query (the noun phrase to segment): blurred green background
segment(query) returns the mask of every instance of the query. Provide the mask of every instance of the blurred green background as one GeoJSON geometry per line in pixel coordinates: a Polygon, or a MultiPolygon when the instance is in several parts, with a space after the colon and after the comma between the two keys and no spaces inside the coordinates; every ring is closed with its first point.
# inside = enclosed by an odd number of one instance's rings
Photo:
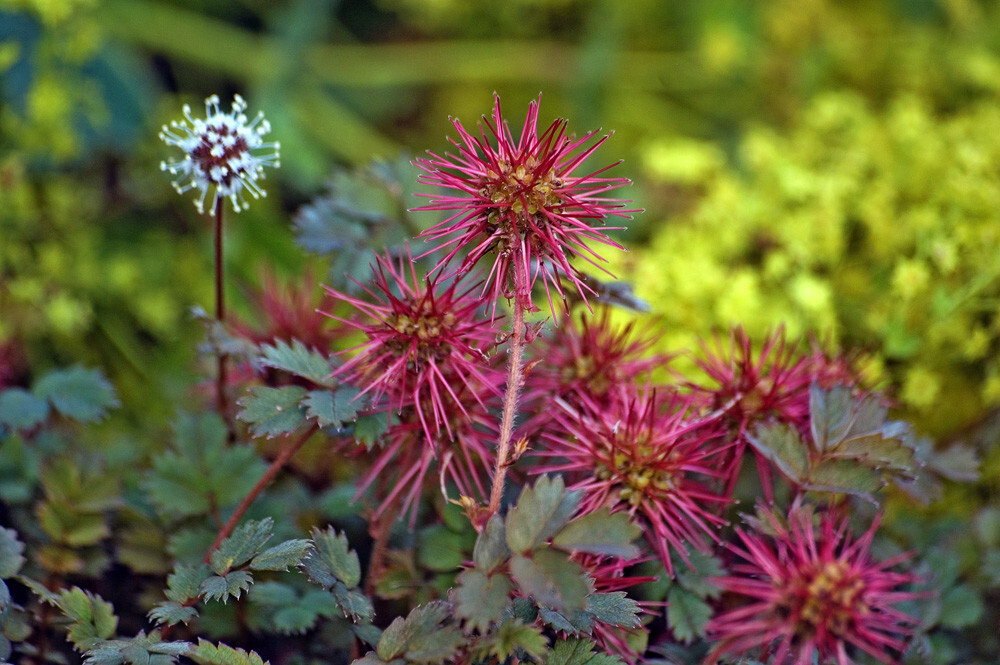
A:
{"type": "Polygon", "coordinates": [[[498,91],[511,124],[518,128],[529,102],[542,92],[542,123],[563,115],[578,134],[600,126],[616,134],[600,151],[602,162],[625,161],[615,172],[635,180],[629,194],[644,209],[624,235],[631,252],[612,258],[618,276],[635,282],[670,348],[689,346],[697,336],[740,322],[756,336],[779,324],[861,353],[863,365],[927,431],[945,438],[979,426],[1000,400],[1000,113],[1000,5],[972,0],[800,0],[665,2],[659,0],[514,0],[502,3],[443,0],[286,1],[0,0],[0,338],[8,383],[23,383],[46,368],[78,363],[104,368],[123,396],[124,415],[139,426],[166,422],[197,372],[195,346],[205,335],[189,306],[212,304],[211,226],[158,168],[173,150],[157,139],[158,128],[212,93],[246,96],[252,113],[263,109],[282,145],[282,168],[267,172],[268,198],[227,219],[227,267],[231,307],[246,320],[257,315],[247,303],[265,267],[294,285],[308,269],[322,275],[325,264],[297,247],[290,223],[298,209],[323,192],[334,168],[364,167],[374,159],[446,150],[450,115],[472,126],[498,91]]]}

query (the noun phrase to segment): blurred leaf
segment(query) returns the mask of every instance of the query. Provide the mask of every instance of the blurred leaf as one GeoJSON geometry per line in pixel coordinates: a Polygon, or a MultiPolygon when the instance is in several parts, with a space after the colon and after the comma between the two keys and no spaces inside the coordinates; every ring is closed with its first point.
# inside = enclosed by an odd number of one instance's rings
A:
{"type": "Polygon", "coordinates": [[[153,461],[154,471],[146,476],[145,486],[153,503],[162,514],[186,516],[205,515],[215,506],[226,508],[240,501],[251,489],[267,468],[250,446],[226,446],[226,426],[216,414],[206,413],[197,416],[182,414],[175,421],[174,449],[156,456],[153,461]]]}
{"type": "Polygon", "coordinates": [[[495,514],[490,517],[482,532],[478,535],[473,552],[473,561],[476,568],[485,573],[489,573],[493,571],[510,557],[511,553],[507,544],[505,528],[503,518],[495,514]]]}
{"type": "Polygon", "coordinates": [[[306,421],[307,412],[301,402],[308,392],[303,388],[298,386],[270,387],[256,386],[250,388],[247,395],[238,401],[238,405],[242,407],[236,417],[250,424],[253,435],[272,437],[293,432],[306,421]]]}
{"type": "Polygon", "coordinates": [[[417,559],[419,564],[430,570],[441,572],[453,571],[460,567],[465,560],[465,539],[462,534],[455,533],[442,524],[435,524],[421,530],[418,535],[417,559]]]}
{"type": "Polygon", "coordinates": [[[332,368],[326,357],[316,350],[309,349],[300,341],[294,340],[289,344],[282,340],[277,340],[274,345],[266,344],[261,347],[262,356],[259,364],[286,372],[306,379],[320,386],[332,388],[337,384],[331,377],[332,368]]]}
{"type": "Polygon", "coordinates": [[[29,429],[41,423],[49,416],[49,404],[45,399],[41,399],[20,388],[10,388],[0,393],[0,425],[5,425],[17,429],[29,429]]]}
{"type": "Polygon", "coordinates": [[[673,586],[668,593],[667,621],[676,639],[686,644],[690,643],[697,637],[705,637],[705,627],[712,615],[712,609],[704,600],[679,586],[673,586]]]}
{"type": "Polygon", "coordinates": [[[966,628],[979,622],[985,610],[981,595],[974,589],[966,585],[960,585],[950,589],[943,594],[940,621],[941,625],[954,629],[966,628]]]}
{"type": "Polygon", "coordinates": [[[25,561],[23,554],[25,546],[18,538],[16,530],[0,527],[0,579],[10,578],[17,574],[25,561]]]}
{"type": "Polygon", "coordinates": [[[576,518],[556,533],[552,540],[553,545],[572,551],[611,556],[627,559],[636,558],[639,554],[639,549],[631,543],[642,533],[640,527],[631,523],[626,512],[619,512],[611,514],[608,508],[601,508],[596,511],[576,518]]]}
{"type": "Polygon", "coordinates": [[[185,655],[193,646],[187,642],[163,642],[158,632],[148,634],[142,633],[131,639],[120,639],[104,641],[87,653],[84,663],[88,665],[119,665],[123,663],[131,665],[165,665],[176,662],[178,656],[185,655]]]}
{"type": "Polygon", "coordinates": [[[790,426],[783,423],[774,423],[758,426],[752,435],[748,435],[747,439],[756,451],[773,464],[786,478],[797,484],[803,483],[807,465],[806,453],[801,439],[796,431],[790,426]]]}
{"type": "Polygon", "coordinates": [[[114,389],[98,370],[86,370],[80,366],[69,369],[51,372],[40,379],[34,386],[33,391],[37,397],[48,400],[57,411],[66,417],[83,422],[92,422],[101,419],[109,409],[119,405],[114,389]]]}
{"type": "Polygon", "coordinates": [[[510,594],[512,587],[506,576],[500,574],[489,575],[477,570],[467,570],[458,575],[454,592],[455,614],[465,620],[467,627],[485,634],[492,623],[498,623],[503,612],[510,602],[510,594]]]}
{"type": "Polygon", "coordinates": [[[587,596],[592,590],[582,567],[562,552],[550,549],[534,551],[531,558],[515,555],[511,561],[510,567],[511,575],[522,592],[535,600],[538,604],[565,613],[585,609],[587,596]]]}
{"type": "Polygon", "coordinates": [[[716,598],[720,595],[721,591],[718,587],[706,581],[709,577],[717,577],[725,574],[725,570],[718,558],[710,554],[693,551],[689,553],[690,566],[675,565],[675,571],[677,575],[677,584],[700,598],[716,598]]]}
{"type": "Polygon", "coordinates": [[[579,503],[580,493],[575,491],[567,493],[561,476],[550,477],[541,475],[533,487],[525,487],[516,505],[508,513],[506,519],[506,536],[509,547],[514,553],[526,553],[539,546],[565,526],[579,503]]]}

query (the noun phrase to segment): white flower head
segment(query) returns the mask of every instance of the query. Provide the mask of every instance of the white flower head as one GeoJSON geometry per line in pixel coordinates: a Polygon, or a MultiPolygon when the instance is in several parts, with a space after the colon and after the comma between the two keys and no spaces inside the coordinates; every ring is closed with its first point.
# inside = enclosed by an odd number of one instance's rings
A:
{"type": "Polygon", "coordinates": [[[241,96],[235,94],[231,112],[225,114],[219,110],[219,96],[213,95],[205,100],[206,119],[192,118],[190,105],[183,106],[185,121],[164,125],[159,136],[167,144],[179,147],[185,153],[182,159],[161,162],[160,169],[178,177],[172,182],[176,191],[182,194],[193,189],[200,190],[200,196],[194,201],[198,211],[202,214],[209,189],[215,186],[210,214],[215,214],[222,199],[228,198],[237,212],[249,207],[243,192],[247,191],[256,199],[267,195],[258,182],[264,178],[264,167],[278,167],[280,143],[275,142],[265,143],[262,138],[271,131],[262,111],[250,122],[244,113],[248,105],[241,96]]]}

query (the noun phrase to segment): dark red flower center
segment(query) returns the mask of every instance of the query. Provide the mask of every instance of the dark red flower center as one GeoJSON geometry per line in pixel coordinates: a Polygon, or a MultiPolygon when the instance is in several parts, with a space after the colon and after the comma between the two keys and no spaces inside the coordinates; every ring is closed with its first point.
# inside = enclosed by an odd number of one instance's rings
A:
{"type": "Polygon", "coordinates": [[[224,125],[208,126],[206,130],[202,135],[200,142],[190,153],[191,158],[211,181],[228,186],[241,170],[232,168],[229,162],[250,150],[245,138],[231,128],[224,125]]]}

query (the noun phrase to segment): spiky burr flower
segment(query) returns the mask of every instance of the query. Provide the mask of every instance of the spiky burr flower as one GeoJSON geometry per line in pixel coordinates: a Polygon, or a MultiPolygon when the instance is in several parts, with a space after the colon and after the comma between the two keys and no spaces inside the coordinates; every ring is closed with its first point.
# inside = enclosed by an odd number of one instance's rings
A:
{"type": "Polygon", "coordinates": [[[456,411],[468,416],[464,400],[458,396],[463,391],[481,404],[486,396],[499,394],[500,379],[486,356],[497,341],[489,319],[479,318],[482,302],[471,294],[477,284],[460,291],[458,279],[446,284],[439,276],[418,280],[408,249],[396,263],[389,253],[376,257],[371,288],[358,284],[372,300],[366,301],[326,287],[329,296],[354,308],[362,317],[345,318],[325,312],[329,316],[364,333],[368,340],[344,352],[356,354],[335,371],[338,376],[361,387],[363,394],[370,394],[375,409],[402,412],[405,407],[413,407],[428,439],[433,440],[443,428],[450,434],[450,413],[456,411]]]}
{"type": "Polygon", "coordinates": [[[666,356],[648,353],[654,341],[652,337],[636,334],[634,320],[620,326],[612,324],[610,307],[600,307],[594,317],[581,312],[578,321],[573,321],[567,313],[562,324],[551,329],[547,335],[539,336],[533,346],[532,367],[527,376],[525,402],[535,414],[527,429],[534,430],[559,424],[550,416],[550,402],[555,397],[561,397],[574,404],[578,397],[600,404],[621,389],[634,383],[657,366],[670,361],[666,356]]]}
{"type": "Polygon", "coordinates": [[[860,538],[853,539],[846,522],[825,511],[814,526],[813,511],[800,502],[794,503],[785,521],[770,510],[761,510],[763,518],[756,531],[736,530],[743,546],[729,546],[743,561],[732,568],[733,575],[713,579],[714,583],[726,591],[748,599],[748,603],[717,616],[707,626],[709,637],[720,641],[706,662],[714,662],[721,653],[740,654],[760,650],[760,659],[778,665],[808,665],[816,656],[820,664],[850,665],[855,662],[848,653],[853,647],[886,664],[897,662],[890,652],[901,653],[919,620],[892,607],[897,603],[918,598],[921,594],[896,590],[899,586],[918,581],[914,575],[889,569],[909,557],[908,553],[879,562],[872,557],[870,547],[879,523],[878,517],[860,538]]]}
{"type": "Polygon", "coordinates": [[[371,518],[378,521],[387,510],[404,516],[408,511],[413,522],[422,491],[430,487],[440,488],[447,497],[452,489],[462,496],[482,502],[489,495],[488,472],[494,463],[494,450],[498,433],[495,417],[459,386],[459,397],[467,406],[467,414],[452,411],[449,424],[432,435],[428,434],[415,406],[407,408],[400,417],[400,422],[390,425],[370,466],[358,482],[357,491],[360,496],[370,487],[375,487],[377,505],[371,518]],[[437,473],[431,474],[436,465],[437,473]]]}
{"type": "Polygon", "coordinates": [[[467,270],[484,257],[494,257],[486,287],[495,303],[500,297],[515,298],[518,306],[529,307],[531,289],[540,277],[552,306],[553,290],[561,296],[560,275],[569,280],[582,296],[588,290],[570,259],[578,257],[595,265],[604,260],[587,244],[591,241],[621,248],[594,225],[604,225],[606,216],[629,218],[635,210],[624,210],[626,200],[606,198],[602,194],[629,183],[628,179],[600,177],[612,165],[592,172],[581,172],[582,165],[609,136],[605,135],[591,143],[596,131],[577,138],[566,134],[566,121],[559,118],[539,135],[537,124],[540,99],[531,103],[519,137],[515,139],[501,113],[499,97],[495,95],[492,120],[483,116],[478,137],[469,133],[457,119],[451,119],[460,140],[450,139],[458,154],[441,156],[433,154],[414,163],[425,172],[419,176],[421,182],[457,192],[453,194],[425,194],[432,202],[416,210],[457,211],[420,235],[431,241],[442,241],[439,247],[450,248],[440,265],[460,256],[459,272],[467,270]]]}
{"type": "Polygon", "coordinates": [[[248,105],[241,96],[235,94],[230,113],[223,113],[219,107],[219,96],[213,95],[205,100],[205,119],[193,118],[189,104],[183,107],[184,121],[174,121],[162,127],[160,138],[169,145],[178,147],[185,153],[182,159],[161,162],[160,169],[178,177],[172,182],[178,194],[197,189],[201,195],[194,201],[199,213],[203,213],[209,190],[214,188],[210,213],[214,215],[221,200],[228,198],[237,212],[249,207],[243,192],[248,192],[256,199],[267,195],[258,182],[264,178],[264,167],[278,167],[280,143],[276,142],[264,142],[263,137],[270,132],[270,126],[261,111],[251,122],[245,113],[248,105]]]}
{"type": "Polygon", "coordinates": [[[532,471],[539,473],[561,473],[566,475],[570,488],[584,492],[579,509],[581,513],[589,513],[601,507],[627,511],[635,523],[643,526],[646,537],[668,572],[672,573],[671,550],[687,562],[689,547],[707,552],[707,540],[718,540],[714,529],[726,522],[712,510],[725,500],[708,486],[721,473],[715,464],[725,451],[720,430],[711,423],[695,419],[688,411],[686,403],[673,392],[665,399],[660,391],[631,387],[620,391],[609,404],[583,403],[580,410],[560,400],[560,428],[570,436],[548,435],[544,436],[545,448],[535,453],[545,460],[532,471]]]}
{"type": "MultiPolygon", "coordinates": [[[[735,445],[730,449],[731,459],[727,466],[731,472],[727,485],[729,492],[735,486],[742,458],[749,444],[747,437],[758,423],[777,421],[793,426],[805,436],[809,435],[810,411],[810,385],[815,381],[824,386],[850,379],[841,365],[823,357],[818,351],[808,354],[799,351],[797,344],[788,342],[783,327],[769,334],[757,349],[744,329],[735,327],[725,339],[716,336],[713,349],[703,344],[703,353],[695,362],[709,379],[703,384],[689,385],[693,402],[716,414],[726,426],[735,445]]],[[[772,478],[767,461],[757,455],[758,471],[766,496],[773,496],[772,478]]]]}

